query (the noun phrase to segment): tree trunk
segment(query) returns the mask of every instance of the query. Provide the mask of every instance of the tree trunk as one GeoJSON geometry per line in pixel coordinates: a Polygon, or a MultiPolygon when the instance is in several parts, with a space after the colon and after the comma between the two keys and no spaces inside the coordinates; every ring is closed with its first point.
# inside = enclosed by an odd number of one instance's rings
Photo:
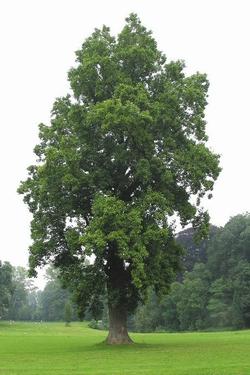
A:
{"type": "Polygon", "coordinates": [[[117,345],[118,344],[130,344],[134,342],[131,339],[128,334],[127,327],[127,315],[126,311],[119,307],[110,306],[109,309],[109,333],[107,338],[106,341],[107,344],[117,345]]]}
{"type": "Polygon", "coordinates": [[[109,333],[107,338],[106,343],[114,345],[119,344],[131,344],[132,342],[128,334],[127,327],[127,307],[128,303],[127,298],[127,293],[128,277],[126,269],[125,270],[124,260],[119,257],[117,247],[115,243],[109,243],[109,255],[107,261],[107,270],[106,272],[108,277],[107,284],[108,299],[109,319],[109,333]]]}

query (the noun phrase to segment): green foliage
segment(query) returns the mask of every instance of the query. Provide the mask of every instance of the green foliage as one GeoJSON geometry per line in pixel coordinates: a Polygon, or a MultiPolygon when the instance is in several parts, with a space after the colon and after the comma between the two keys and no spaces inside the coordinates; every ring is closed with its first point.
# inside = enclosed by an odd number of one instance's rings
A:
{"type": "MultiPolygon", "coordinates": [[[[43,291],[38,290],[33,284],[33,280],[28,278],[28,273],[26,269],[22,267],[14,267],[6,262],[4,264],[0,263],[0,305],[1,319],[33,321],[63,321],[65,317],[65,305],[70,304],[69,300],[72,298],[72,294],[67,290],[62,288],[61,284],[58,278],[58,272],[51,267],[47,269],[47,283],[43,291]]],[[[71,311],[70,316],[71,316],[70,320],[77,320],[77,313],[75,305],[70,306],[71,311]]]]}
{"type": "Polygon", "coordinates": [[[44,289],[40,294],[39,299],[39,311],[41,320],[50,321],[63,321],[65,318],[65,305],[69,298],[70,294],[68,290],[62,289],[59,280],[56,281],[48,281],[44,289]]]}
{"type": "Polygon", "coordinates": [[[250,292],[249,294],[250,288],[250,262],[248,262],[243,260],[239,262],[239,263],[235,270],[233,281],[233,302],[232,306],[234,319],[234,326],[239,328],[250,327],[250,292]]]}
{"type": "MultiPolygon", "coordinates": [[[[208,237],[202,241],[195,241],[195,232],[193,228],[188,228],[183,230],[178,233],[176,237],[178,242],[183,246],[184,250],[184,254],[182,258],[182,271],[188,271],[188,272],[192,271],[196,263],[207,263],[207,249],[210,243],[213,239],[219,228],[213,225],[210,225],[208,237]]],[[[181,278],[181,275],[178,276],[181,278]]]]}
{"type": "Polygon", "coordinates": [[[228,278],[232,276],[235,268],[241,260],[250,261],[250,253],[249,249],[250,237],[250,217],[249,213],[244,215],[238,215],[230,219],[223,229],[222,227],[220,230],[210,243],[208,250],[208,259],[209,267],[212,271],[214,275],[222,275],[228,278]]]}
{"type": "Polygon", "coordinates": [[[139,306],[134,317],[133,322],[133,327],[135,331],[140,332],[151,332],[157,330],[157,328],[160,328],[161,322],[160,318],[159,299],[156,295],[151,289],[146,304],[139,306]]]}
{"type": "Polygon", "coordinates": [[[204,264],[197,264],[195,266],[193,271],[185,274],[183,283],[176,282],[172,284],[169,294],[163,298],[159,300],[155,294],[151,293],[146,304],[138,309],[137,309],[134,320],[134,330],[142,332],[164,330],[170,331],[189,330],[200,330],[206,328],[208,315],[207,307],[210,294],[209,293],[209,286],[210,276],[204,264]]]}
{"type": "Polygon", "coordinates": [[[43,290],[39,292],[38,296],[37,313],[39,320],[46,321],[64,321],[67,323],[77,319],[77,314],[75,306],[71,304],[72,295],[68,289],[63,288],[61,283],[59,279],[59,275],[57,270],[50,266],[46,271],[47,282],[43,290]]]}
{"type": "Polygon", "coordinates": [[[207,98],[208,83],[206,75],[198,73],[185,77],[183,62],[167,62],[166,57],[159,51],[150,31],[146,30],[136,15],[132,14],[126,19],[126,25],[115,39],[107,27],[95,31],[83,44],[77,55],[77,65],[69,71],[69,80],[73,93],[57,100],[53,105],[51,125],[40,124],[40,143],[34,148],[39,162],[28,168],[29,176],[20,186],[19,190],[32,213],[31,234],[33,241],[30,251],[30,273],[34,275],[37,267],[51,262],[60,269],[65,284],[71,285],[75,292],[81,316],[88,307],[97,318],[103,305],[101,298],[107,288],[109,305],[131,312],[135,309],[139,301],[144,300],[148,287],[154,287],[158,294],[167,293],[179,267],[181,248],[175,241],[171,217],[176,214],[183,226],[191,222],[202,238],[207,234],[209,216],[200,207],[202,197],[209,196],[219,172],[218,157],[207,148],[204,114],[207,98]],[[92,258],[92,264],[85,264],[88,257],[92,258]]]}
{"type": "Polygon", "coordinates": [[[27,270],[23,267],[17,267],[13,269],[13,273],[12,277],[13,283],[13,290],[11,295],[10,304],[8,312],[8,318],[12,320],[32,320],[34,317],[31,315],[35,312],[30,308],[31,299],[29,299],[29,295],[33,295],[36,289],[33,285],[33,280],[28,279],[27,270]]]}
{"type": "Polygon", "coordinates": [[[232,307],[231,309],[232,302],[231,298],[232,292],[232,283],[222,278],[218,278],[211,284],[210,291],[211,296],[208,305],[209,316],[210,320],[210,324],[214,327],[228,327],[232,326],[232,307]]]}
{"type": "Polygon", "coordinates": [[[151,295],[146,304],[138,309],[135,315],[135,329],[139,331],[156,331],[156,326],[151,316],[157,317],[157,325],[168,331],[234,328],[243,328],[250,327],[250,301],[249,297],[250,283],[250,263],[249,258],[250,238],[248,234],[250,226],[249,214],[235,216],[222,228],[218,229],[212,228],[214,233],[210,233],[209,239],[199,245],[194,243],[192,230],[188,229],[178,234],[177,239],[187,248],[183,259],[184,269],[190,269],[177,277],[182,282],[176,282],[171,285],[170,293],[159,302],[156,302],[155,295],[151,295]],[[205,263],[198,263],[202,256],[205,263]]]}
{"type": "Polygon", "coordinates": [[[178,282],[174,282],[171,286],[171,288],[169,294],[162,300],[160,305],[161,313],[161,325],[164,331],[165,330],[171,332],[175,332],[180,330],[180,318],[179,318],[177,305],[179,302],[181,298],[182,292],[182,288],[183,288],[182,284],[178,282]]]}
{"type": "Polygon", "coordinates": [[[10,263],[6,262],[2,263],[0,260],[0,319],[5,318],[6,318],[6,313],[8,310],[10,302],[12,292],[13,288],[13,281],[12,279],[13,269],[10,263]]]}
{"type": "Polygon", "coordinates": [[[4,319],[19,320],[36,320],[37,298],[37,293],[32,281],[28,279],[27,275],[27,271],[22,267],[15,267],[11,266],[9,262],[1,263],[0,261],[0,318],[4,319]]]}
{"type": "Polygon", "coordinates": [[[204,264],[198,264],[198,262],[195,266],[193,271],[187,274],[185,278],[182,286],[180,295],[180,299],[177,304],[177,311],[180,323],[180,330],[193,330],[205,328],[206,324],[207,310],[207,305],[209,297],[209,280],[210,276],[204,264]]]}
{"type": "Polygon", "coordinates": [[[215,289],[213,298],[210,302],[210,308],[214,309],[213,305],[217,299],[217,310],[219,314],[224,308],[224,326],[229,320],[232,326],[239,328],[250,327],[249,311],[250,311],[249,293],[250,281],[250,273],[249,269],[250,265],[250,214],[238,215],[230,219],[228,223],[220,230],[210,243],[208,250],[208,265],[215,281],[213,285],[215,289]]]}

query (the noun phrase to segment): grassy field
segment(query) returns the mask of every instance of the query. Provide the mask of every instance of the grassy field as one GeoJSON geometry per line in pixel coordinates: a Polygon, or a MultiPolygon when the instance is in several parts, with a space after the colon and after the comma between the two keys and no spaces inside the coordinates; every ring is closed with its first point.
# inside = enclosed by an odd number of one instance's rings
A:
{"type": "Polygon", "coordinates": [[[101,343],[107,333],[89,329],[85,323],[74,323],[69,327],[65,327],[63,323],[15,323],[11,325],[7,322],[0,322],[0,375],[86,375],[90,374],[101,375],[179,375],[250,375],[250,331],[210,333],[193,333],[171,334],[160,333],[152,334],[133,334],[132,336],[136,343],[131,346],[111,347],[101,343]]]}

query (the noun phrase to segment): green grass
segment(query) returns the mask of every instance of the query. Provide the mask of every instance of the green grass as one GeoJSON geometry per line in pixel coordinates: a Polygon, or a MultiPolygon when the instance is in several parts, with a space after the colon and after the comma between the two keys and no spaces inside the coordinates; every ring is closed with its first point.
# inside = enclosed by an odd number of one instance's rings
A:
{"type": "Polygon", "coordinates": [[[87,328],[86,323],[74,323],[69,327],[65,327],[63,323],[15,323],[11,325],[6,322],[0,322],[0,375],[86,375],[90,374],[97,375],[204,375],[250,375],[250,331],[203,333],[192,333],[170,334],[163,333],[147,334],[132,334],[136,344],[129,346],[108,346],[102,343],[107,333],[87,328]]]}

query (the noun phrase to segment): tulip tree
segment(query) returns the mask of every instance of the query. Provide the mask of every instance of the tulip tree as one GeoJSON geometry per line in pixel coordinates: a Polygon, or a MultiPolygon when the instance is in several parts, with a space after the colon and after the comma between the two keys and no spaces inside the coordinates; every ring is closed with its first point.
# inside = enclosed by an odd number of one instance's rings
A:
{"type": "Polygon", "coordinates": [[[33,216],[31,227],[32,242],[29,261],[31,274],[35,274],[37,268],[51,262],[58,267],[64,280],[75,288],[81,313],[88,307],[97,314],[100,309],[103,295],[107,292],[110,328],[107,342],[113,344],[131,342],[126,325],[127,317],[146,296],[149,287],[154,288],[158,294],[166,293],[179,265],[181,247],[175,242],[173,218],[178,218],[183,226],[192,223],[202,237],[207,232],[209,216],[201,207],[201,199],[206,196],[210,197],[214,182],[219,173],[218,155],[213,154],[206,145],[207,138],[205,126],[204,112],[207,102],[208,81],[205,74],[185,75],[183,61],[168,61],[163,53],[159,51],[151,32],[146,29],[135,14],[131,14],[126,20],[124,28],[116,38],[111,36],[109,28],[96,29],[76,53],[76,66],[71,69],[68,76],[72,93],[55,101],[49,125],[40,124],[40,142],[34,149],[38,162],[28,168],[29,174],[27,180],[22,182],[19,189],[33,216]]]}

